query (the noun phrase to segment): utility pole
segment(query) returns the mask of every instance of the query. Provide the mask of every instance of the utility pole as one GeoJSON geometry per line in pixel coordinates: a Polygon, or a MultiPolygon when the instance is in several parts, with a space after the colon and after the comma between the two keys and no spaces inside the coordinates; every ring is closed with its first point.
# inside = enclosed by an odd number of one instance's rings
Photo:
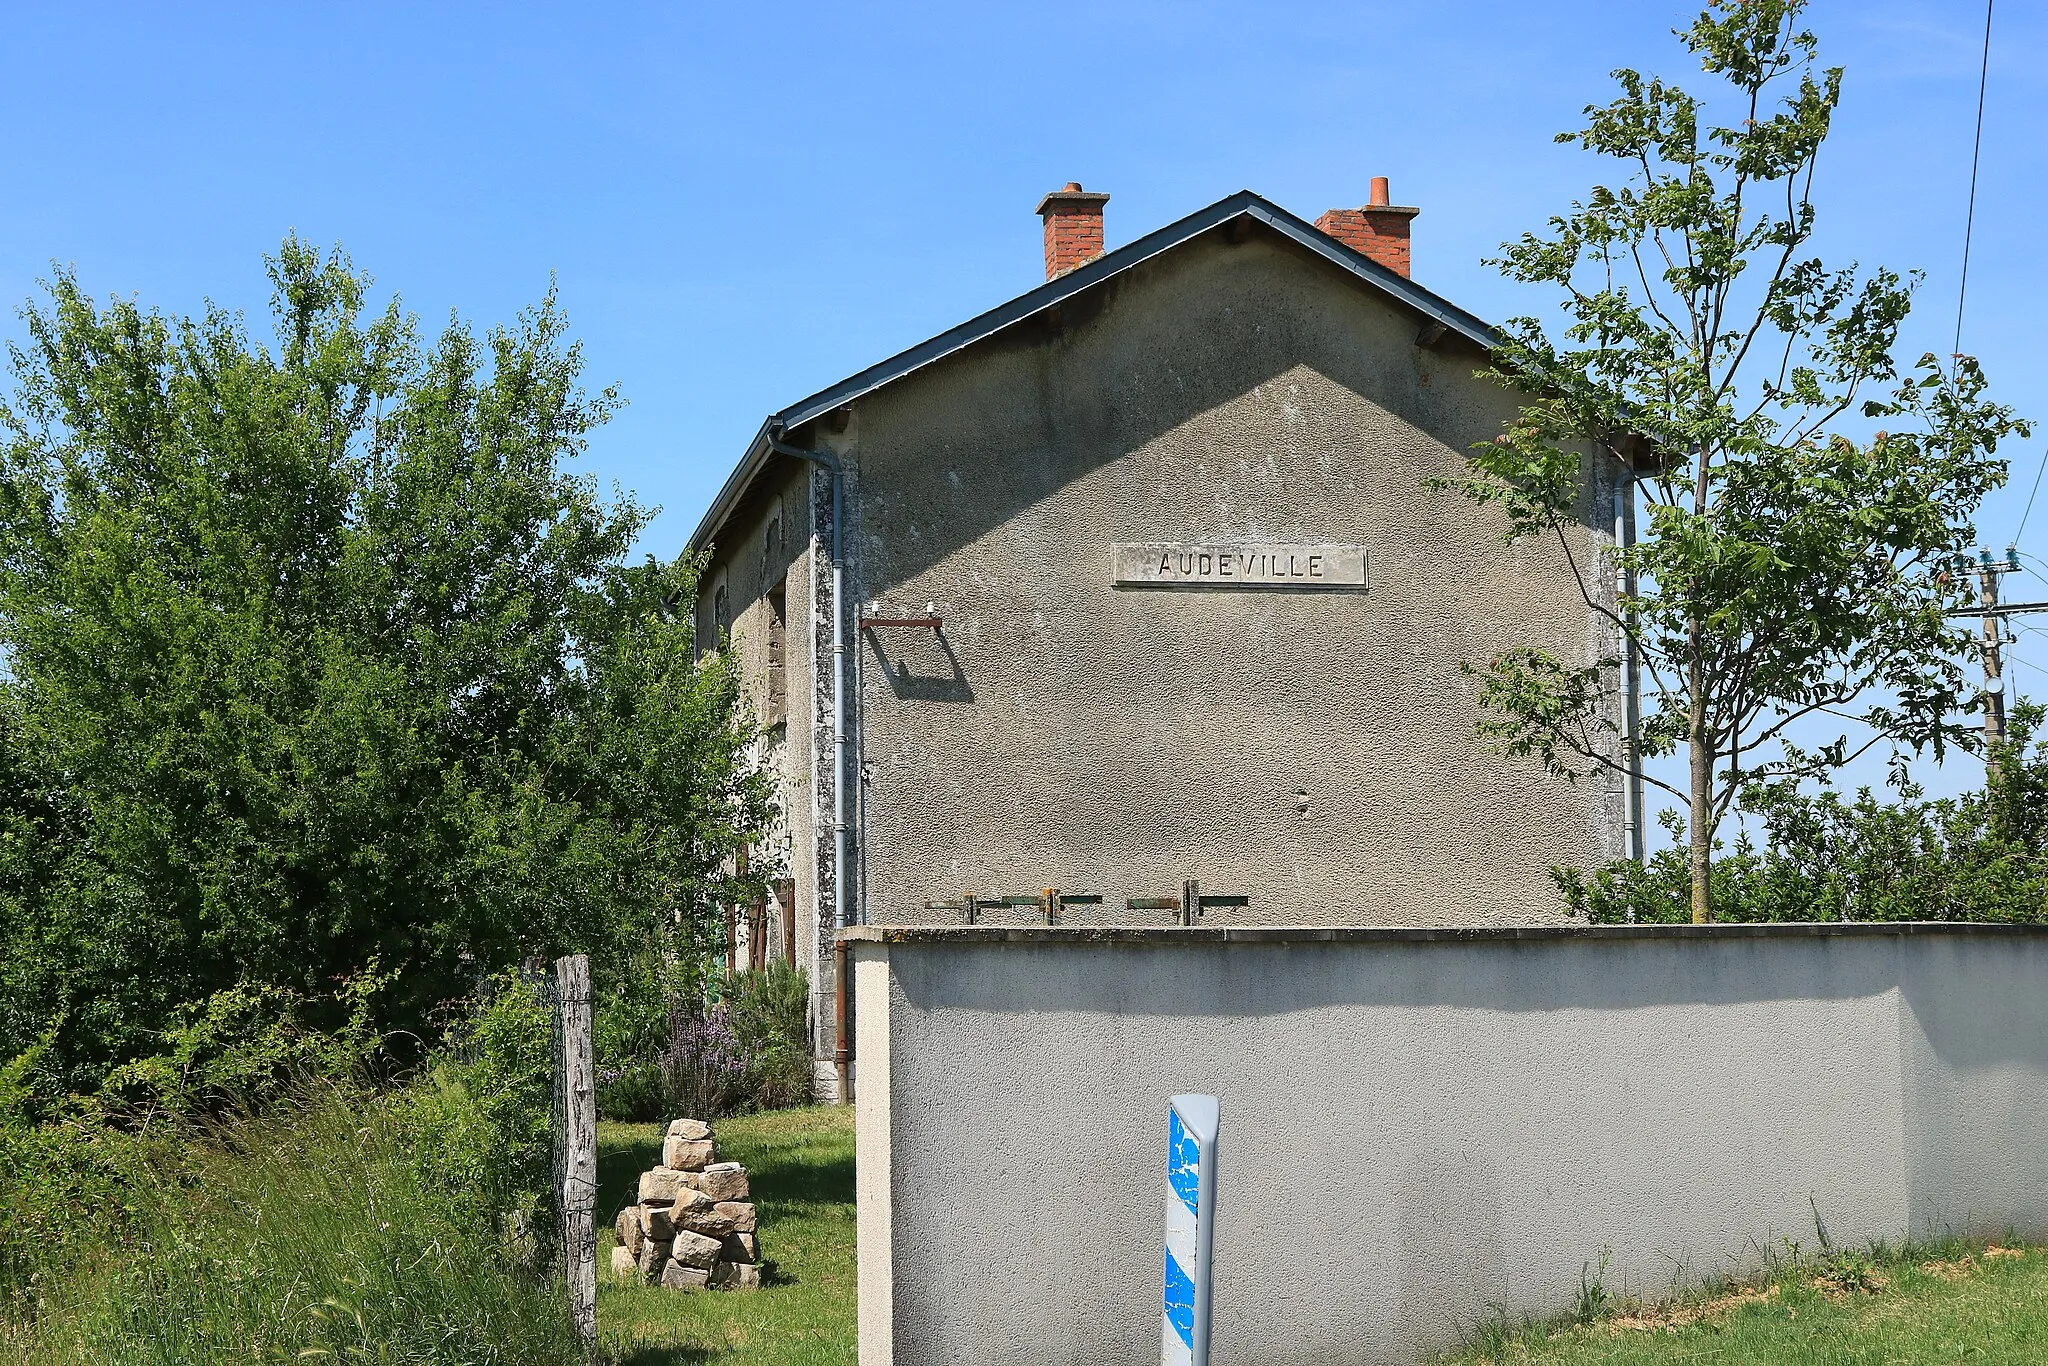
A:
{"type": "MultiPolygon", "coordinates": [[[[2009,545],[2003,560],[1996,559],[1988,549],[1980,549],[1975,566],[1979,605],[1949,610],[1948,617],[1981,616],[1985,704],[1984,732],[1988,746],[2003,740],[2005,732],[2005,710],[2002,679],[2002,646],[2005,641],[2003,621],[2009,617],[2048,611],[2048,601],[2001,603],[1998,585],[1999,576],[2022,570],[2017,548],[2009,545]]],[[[1967,575],[1972,567],[1967,556],[1958,556],[1951,569],[1959,579],[1967,575]]],[[[1944,570],[1939,579],[1947,583],[1950,570],[1944,570]]]]}
{"type": "MultiPolygon", "coordinates": [[[[2003,627],[1998,610],[1999,604],[1998,574],[2005,568],[1993,560],[1988,551],[1981,551],[1977,573],[1980,601],[1983,611],[1983,660],[1985,699],[1984,731],[1988,747],[2001,741],[2004,734],[2005,711],[2002,678],[2002,657],[2003,627]]],[[[2010,557],[2013,569],[2017,567],[2015,550],[2010,557]]]]}

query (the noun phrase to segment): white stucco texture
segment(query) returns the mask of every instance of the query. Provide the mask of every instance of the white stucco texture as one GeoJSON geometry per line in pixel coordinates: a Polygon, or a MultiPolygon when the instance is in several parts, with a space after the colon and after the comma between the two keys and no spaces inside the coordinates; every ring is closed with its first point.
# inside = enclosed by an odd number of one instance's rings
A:
{"type": "Polygon", "coordinates": [[[1495,1313],[1549,1315],[1571,1305],[1584,1268],[1609,1250],[1608,1290],[1658,1296],[1672,1285],[1752,1266],[1782,1238],[1814,1247],[1816,1210],[1839,1245],[1958,1231],[2048,1233],[2048,934],[1953,927],[1732,927],[1558,931],[862,929],[856,932],[862,1366],[968,1362],[1137,1366],[1158,1360],[1165,1098],[1186,1090],[1222,1100],[1213,1360],[1220,1366],[1414,1362],[1495,1313]]]}

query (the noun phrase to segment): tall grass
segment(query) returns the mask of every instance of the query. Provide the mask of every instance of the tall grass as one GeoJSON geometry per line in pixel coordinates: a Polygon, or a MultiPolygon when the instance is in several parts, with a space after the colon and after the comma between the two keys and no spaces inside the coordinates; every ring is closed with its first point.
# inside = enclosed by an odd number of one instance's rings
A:
{"type": "Polygon", "coordinates": [[[211,1124],[138,1196],[123,1244],[74,1260],[54,1285],[43,1285],[34,1321],[10,1328],[0,1358],[10,1366],[210,1366],[223,1362],[361,1362],[392,1366],[559,1366],[578,1357],[560,1291],[517,1264],[517,1248],[469,1202],[452,1199],[419,1157],[405,1091],[383,1095],[334,1088],[314,1092],[268,1117],[211,1124]]]}

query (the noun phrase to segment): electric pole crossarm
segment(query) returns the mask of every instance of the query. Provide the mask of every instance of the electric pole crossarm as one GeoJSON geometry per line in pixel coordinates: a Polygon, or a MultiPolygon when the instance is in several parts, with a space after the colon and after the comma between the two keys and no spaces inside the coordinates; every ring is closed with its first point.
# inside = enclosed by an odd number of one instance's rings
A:
{"type": "Polygon", "coordinates": [[[2048,612],[2048,600],[2035,602],[2005,603],[1950,610],[1946,615],[1951,617],[2008,616],[2044,612],[2048,612]]]}

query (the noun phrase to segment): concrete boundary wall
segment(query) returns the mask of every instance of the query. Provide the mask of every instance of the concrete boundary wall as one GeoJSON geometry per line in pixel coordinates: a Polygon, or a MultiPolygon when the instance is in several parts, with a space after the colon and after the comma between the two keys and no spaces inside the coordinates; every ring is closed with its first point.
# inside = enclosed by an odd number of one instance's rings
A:
{"type": "Polygon", "coordinates": [[[1164,1110],[1173,1092],[1211,1092],[1222,1099],[1213,1359],[1218,1366],[1415,1361],[1497,1312],[1547,1314],[1570,1306],[1584,1266],[1611,1248],[1608,1289],[1660,1295],[1673,1283],[1755,1266],[1762,1247],[1790,1237],[1812,1248],[1816,1208],[1839,1244],[1963,1231],[2048,1236],[2048,926],[1782,925],[1571,929],[853,928],[861,1366],[973,1363],[1150,1365],[1158,1359],[1164,1110]]]}

